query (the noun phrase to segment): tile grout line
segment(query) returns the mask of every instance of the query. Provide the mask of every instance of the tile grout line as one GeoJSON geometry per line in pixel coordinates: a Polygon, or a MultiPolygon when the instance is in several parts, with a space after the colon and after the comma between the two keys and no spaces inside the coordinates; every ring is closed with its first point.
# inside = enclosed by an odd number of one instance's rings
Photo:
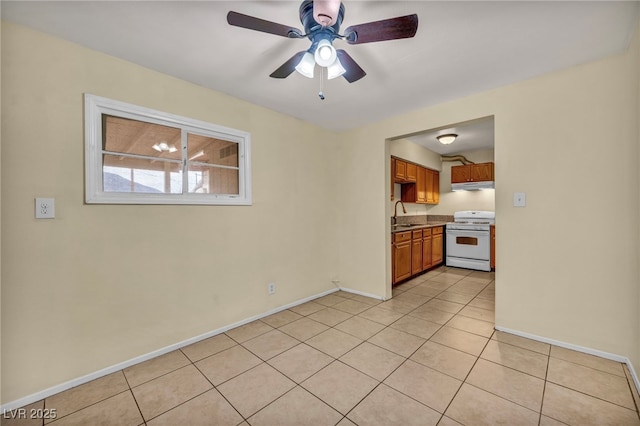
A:
{"type": "Polygon", "coordinates": [[[122,374],[126,382],[130,392],[133,398],[137,408],[144,423],[146,426],[146,420],[141,410],[140,406],[134,393],[128,378],[127,377],[123,368],[122,373],[122,374]]]}

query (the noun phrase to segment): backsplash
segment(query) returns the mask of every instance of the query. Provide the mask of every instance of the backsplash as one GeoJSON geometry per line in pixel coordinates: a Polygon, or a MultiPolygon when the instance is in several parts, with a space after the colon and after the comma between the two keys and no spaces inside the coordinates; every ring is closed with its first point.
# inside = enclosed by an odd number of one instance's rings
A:
{"type": "Polygon", "coordinates": [[[453,222],[454,220],[453,215],[415,215],[411,216],[397,216],[397,224],[415,224],[419,225],[422,224],[435,223],[433,222],[440,223],[453,222]]]}

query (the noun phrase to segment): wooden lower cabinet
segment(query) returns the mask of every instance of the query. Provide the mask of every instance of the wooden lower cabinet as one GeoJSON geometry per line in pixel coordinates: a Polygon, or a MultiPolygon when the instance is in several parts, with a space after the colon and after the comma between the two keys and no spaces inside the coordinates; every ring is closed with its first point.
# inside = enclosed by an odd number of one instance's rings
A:
{"type": "Polygon", "coordinates": [[[394,233],[392,237],[392,282],[395,284],[439,265],[443,262],[443,226],[437,226],[435,227],[394,233]]]}
{"type": "Polygon", "coordinates": [[[407,231],[405,232],[400,232],[393,234],[392,255],[392,265],[393,283],[396,283],[410,277],[411,275],[411,259],[412,261],[411,252],[411,231],[407,231]]]}
{"type": "Polygon", "coordinates": [[[443,227],[433,227],[432,230],[432,261],[434,266],[443,262],[443,251],[444,246],[443,233],[443,227]]]}
{"type": "Polygon", "coordinates": [[[422,266],[423,246],[423,242],[422,238],[423,232],[422,230],[417,230],[412,232],[411,262],[411,275],[419,274],[423,270],[422,266]]]}
{"type": "Polygon", "coordinates": [[[427,270],[433,266],[432,251],[432,229],[424,229],[423,232],[422,257],[422,270],[427,270]]]}

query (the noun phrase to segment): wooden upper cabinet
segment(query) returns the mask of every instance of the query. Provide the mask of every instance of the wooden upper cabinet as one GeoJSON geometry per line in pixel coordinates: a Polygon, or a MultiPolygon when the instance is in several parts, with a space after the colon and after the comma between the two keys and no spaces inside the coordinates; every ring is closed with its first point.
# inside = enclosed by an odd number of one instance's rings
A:
{"type": "Polygon", "coordinates": [[[406,181],[409,182],[416,182],[417,180],[417,172],[418,166],[415,164],[407,162],[406,171],[406,181]]]}
{"type": "Polygon", "coordinates": [[[394,201],[395,180],[396,180],[395,176],[396,172],[396,160],[395,158],[391,158],[390,171],[391,169],[390,190],[390,197],[391,201],[394,201]]]}
{"type": "Polygon", "coordinates": [[[431,176],[427,169],[423,167],[417,167],[416,196],[416,203],[427,203],[428,181],[429,177],[431,176]]]}
{"type": "Polygon", "coordinates": [[[471,167],[471,181],[494,181],[494,165],[493,161],[488,163],[472,164],[471,167]]]}
{"type": "Polygon", "coordinates": [[[404,161],[397,159],[393,159],[393,162],[395,166],[394,169],[394,180],[398,182],[402,182],[406,180],[406,171],[407,163],[404,161]]]}
{"type": "Polygon", "coordinates": [[[440,176],[439,172],[434,172],[433,177],[433,191],[432,196],[433,196],[431,205],[432,204],[439,204],[439,198],[440,192],[439,194],[440,184],[440,176]]]}
{"type": "Polygon", "coordinates": [[[439,171],[429,169],[416,164],[392,156],[391,161],[391,199],[394,200],[394,183],[401,183],[401,200],[408,203],[431,204],[439,204],[439,171]]]}
{"type": "Polygon", "coordinates": [[[463,165],[459,166],[451,166],[451,183],[462,183],[469,182],[471,177],[471,172],[470,165],[463,165]]]}
{"type": "Polygon", "coordinates": [[[427,170],[427,191],[426,204],[439,204],[439,171],[427,170]]]}
{"type": "Polygon", "coordinates": [[[431,204],[439,204],[439,172],[434,170],[428,169],[421,166],[416,166],[417,168],[416,174],[417,178],[415,184],[409,183],[402,184],[402,191],[401,200],[408,203],[431,204]]]}
{"type": "Polygon", "coordinates": [[[487,162],[489,163],[470,164],[451,167],[451,183],[459,183],[483,181],[490,181],[494,180],[494,162],[487,162]]]}
{"type": "Polygon", "coordinates": [[[392,158],[392,164],[395,165],[393,174],[394,182],[399,183],[416,182],[417,165],[397,158],[392,158]]]}

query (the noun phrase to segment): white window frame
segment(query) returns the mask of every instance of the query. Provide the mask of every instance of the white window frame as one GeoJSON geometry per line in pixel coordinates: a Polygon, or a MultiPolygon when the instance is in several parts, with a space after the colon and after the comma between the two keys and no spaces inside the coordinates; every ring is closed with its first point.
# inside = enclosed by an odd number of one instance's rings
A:
{"type": "MultiPolygon", "coordinates": [[[[90,204],[175,204],[198,205],[252,205],[251,176],[250,133],[221,126],[206,122],[179,116],[90,94],[85,94],[85,203],[90,204]],[[237,143],[238,147],[239,183],[239,194],[218,194],[184,193],[180,194],[158,193],[142,193],[104,192],[103,187],[103,175],[102,118],[103,114],[173,127],[180,128],[183,134],[189,133],[202,135],[237,143]]],[[[182,170],[183,180],[186,180],[186,150],[183,149],[182,170]]],[[[182,142],[186,144],[185,136],[182,142]]]]}

